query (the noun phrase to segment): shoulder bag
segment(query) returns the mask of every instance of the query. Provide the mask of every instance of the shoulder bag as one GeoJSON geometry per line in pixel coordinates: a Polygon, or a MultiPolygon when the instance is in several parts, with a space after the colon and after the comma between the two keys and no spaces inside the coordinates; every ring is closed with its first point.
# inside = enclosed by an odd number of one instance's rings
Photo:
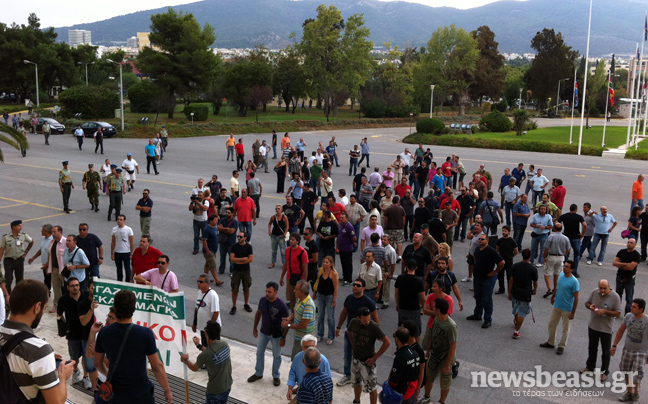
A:
{"type": "Polygon", "coordinates": [[[495,226],[500,224],[500,222],[499,217],[498,217],[496,212],[490,205],[488,201],[488,199],[486,199],[486,204],[492,218],[492,222],[490,223],[495,226]]]}
{"type": "MultiPolygon", "coordinates": [[[[66,264],[63,269],[60,272],[60,274],[66,278],[67,278],[71,275],[71,271],[68,268],[66,264]]],[[[79,249],[78,246],[75,251],[70,260],[71,265],[72,264],[77,253],[79,249]]]]}
{"type": "Polygon", "coordinates": [[[109,402],[114,396],[113,388],[111,382],[112,375],[116,370],[118,366],[126,341],[130,332],[134,325],[132,322],[127,329],[123,339],[115,361],[115,363],[109,371],[105,382],[98,386],[98,394],[102,400],[109,402]]]}
{"type": "MultiPolygon", "coordinates": [[[[229,240],[229,234],[222,232],[220,232],[218,236],[218,242],[221,244],[227,244],[229,240]]],[[[227,223],[227,227],[229,227],[233,221],[233,220],[227,223]]]]}

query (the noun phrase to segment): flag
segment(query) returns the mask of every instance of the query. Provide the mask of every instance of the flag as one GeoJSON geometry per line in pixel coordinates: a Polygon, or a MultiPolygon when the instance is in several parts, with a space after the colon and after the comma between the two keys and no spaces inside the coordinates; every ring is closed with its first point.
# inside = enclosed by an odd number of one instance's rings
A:
{"type": "Polygon", "coordinates": [[[614,106],[615,94],[615,93],[611,79],[610,77],[609,82],[608,90],[609,94],[610,106],[614,106]]]}
{"type": "Polygon", "coordinates": [[[574,95],[575,99],[574,103],[574,107],[578,107],[579,103],[578,88],[577,82],[575,79],[574,88],[574,95]]]}

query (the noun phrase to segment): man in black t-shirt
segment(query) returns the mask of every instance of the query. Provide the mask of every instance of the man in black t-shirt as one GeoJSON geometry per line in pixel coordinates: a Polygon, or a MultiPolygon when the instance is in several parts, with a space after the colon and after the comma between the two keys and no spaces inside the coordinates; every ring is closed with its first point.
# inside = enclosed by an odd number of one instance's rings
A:
{"type": "Polygon", "coordinates": [[[414,336],[419,340],[421,333],[421,328],[420,311],[425,302],[424,286],[423,281],[414,273],[417,269],[417,261],[410,258],[407,262],[407,273],[398,277],[395,283],[395,293],[396,309],[398,313],[398,324],[402,324],[406,321],[413,321],[417,326],[417,331],[414,336]]]}
{"type": "Polygon", "coordinates": [[[626,298],[625,314],[629,314],[634,296],[635,277],[637,272],[637,266],[641,259],[639,252],[635,249],[637,241],[630,237],[627,242],[627,248],[619,251],[616,256],[613,262],[613,266],[617,267],[616,286],[616,291],[621,299],[625,290],[626,298]]]}
{"type": "MultiPolygon", "coordinates": [[[[304,248],[307,252],[308,260],[308,276],[307,280],[311,285],[313,287],[318,275],[317,262],[318,264],[318,247],[313,237],[313,229],[309,227],[304,229],[303,233],[305,242],[304,248]]],[[[350,281],[346,283],[350,283],[350,281]]]]}
{"type": "Polygon", "coordinates": [[[253,262],[253,250],[252,246],[246,242],[248,234],[244,232],[238,232],[237,239],[238,242],[230,247],[230,260],[233,264],[233,269],[231,281],[232,301],[233,305],[230,311],[230,315],[234,315],[237,309],[236,304],[240,285],[242,283],[244,294],[244,308],[248,313],[253,311],[249,304],[250,287],[252,284],[252,280],[250,270],[250,263],[253,262]]]}
{"type": "Polygon", "coordinates": [[[362,178],[366,178],[366,167],[362,167],[360,173],[355,175],[353,179],[353,184],[356,195],[360,195],[360,188],[362,184],[362,178]]]}
{"type": "Polygon", "coordinates": [[[508,297],[512,304],[515,326],[514,339],[521,338],[520,329],[525,318],[529,313],[531,309],[531,296],[536,294],[538,282],[538,277],[537,268],[530,263],[531,253],[529,248],[522,250],[522,261],[517,263],[512,266],[509,280],[509,290],[508,297]]]}
{"type": "Polygon", "coordinates": [[[315,227],[314,214],[313,216],[315,205],[319,198],[311,189],[310,183],[305,181],[304,184],[304,190],[302,194],[301,207],[304,213],[304,217],[299,224],[300,232],[304,233],[303,232],[304,226],[307,218],[309,220],[309,224],[311,227],[315,227]]]}
{"type": "MultiPolygon", "coordinates": [[[[563,234],[570,239],[571,249],[574,253],[574,258],[573,260],[575,264],[574,273],[578,273],[578,265],[581,257],[580,253],[581,247],[581,240],[587,229],[587,225],[582,215],[577,213],[578,207],[576,204],[570,204],[570,212],[561,215],[557,220],[559,222],[563,224],[563,234]],[[579,228],[582,224],[582,230],[579,228]]],[[[564,260],[569,259],[569,253],[568,253],[564,260]]]]}
{"type": "Polygon", "coordinates": [[[283,213],[288,217],[289,223],[289,233],[298,232],[298,227],[304,219],[305,214],[302,209],[293,202],[293,196],[290,195],[286,197],[287,203],[282,206],[283,213]]]}
{"type": "Polygon", "coordinates": [[[415,275],[422,280],[425,279],[431,268],[432,260],[429,250],[421,244],[422,240],[422,236],[420,233],[416,233],[412,240],[412,244],[408,245],[403,252],[402,259],[402,274],[406,274],[406,263],[410,260],[415,260],[416,264],[416,268],[415,275]]]}
{"type": "Polygon", "coordinates": [[[417,341],[415,337],[413,336],[416,326],[413,322],[407,321],[402,324],[403,327],[407,329],[410,334],[408,344],[410,348],[415,354],[415,362],[418,375],[417,385],[414,394],[410,400],[411,403],[417,403],[420,390],[423,385],[423,380],[425,372],[426,358],[425,352],[422,347],[417,341]]]}
{"type": "Polygon", "coordinates": [[[492,322],[493,302],[492,296],[494,287],[497,280],[497,274],[503,269],[505,262],[496,250],[488,245],[488,236],[481,232],[478,237],[479,248],[474,252],[473,285],[476,304],[473,315],[468,316],[466,319],[480,321],[483,315],[484,321],[481,327],[485,329],[490,327],[492,322]]]}
{"type": "Polygon", "coordinates": [[[389,384],[395,391],[403,396],[403,402],[410,403],[412,398],[416,392],[419,378],[419,369],[417,362],[418,355],[408,344],[410,337],[409,331],[403,327],[398,327],[394,334],[394,338],[397,348],[389,377],[389,384]]]}
{"type": "MultiPolygon", "coordinates": [[[[441,217],[441,210],[435,210],[433,214],[433,218],[428,223],[430,229],[430,233],[437,242],[438,243],[446,242],[446,225],[442,222],[441,217]]],[[[427,200],[426,205],[427,207],[427,200]]]]}
{"type": "Polygon", "coordinates": [[[461,194],[456,199],[460,206],[460,213],[459,222],[457,226],[455,226],[454,239],[456,241],[461,239],[462,243],[465,240],[468,227],[469,220],[473,213],[475,208],[475,203],[474,199],[467,191],[467,187],[461,187],[461,194]]]}
{"type": "Polygon", "coordinates": [[[457,283],[456,275],[452,272],[448,271],[448,257],[439,257],[436,262],[437,270],[431,272],[427,275],[424,290],[426,294],[431,292],[431,288],[434,281],[438,279],[442,280],[444,283],[444,293],[450,295],[452,290],[453,291],[460,306],[460,311],[463,311],[463,304],[460,292],[457,283]]]}
{"type": "Polygon", "coordinates": [[[332,215],[330,211],[324,211],[320,222],[317,229],[317,234],[319,237],[319,249],[318,266],[321,266],[323,258],[330,255],[335,260],[336,253],[335,248],[335,240],[337,237],[339,232],[339,228],[337,223],[331,219],[332,215]]]}
{"type": "MultiPolygon", "coordinates": [[[[74,365],[74,371],[72,377],[72,382],[75,383],[82,380],[82,374],[78,367],[79,359],[83,356],[84,350],[83,337],[84,331],[84,327],[81,323],[78,308],[80,302],[88,299],[89,291],[80,291],[80,283],[78,279],[74,277],[70,277],[67,284],[68,294],[62,296],[59,300],[57,306],[57,319],[61,319],[67,324],[68,330],[66,337],[68,344],[68,350],[71,360],[76,361],[74,365]]],[[[84,371],[83,379],[88,378],[88,373],[84,371]]],[[[90,324],[85,331],[88,336],[90,324]]]]}
{"type": "Polygon", "coordinates": [[[505,262],[504,268],[498,275],[499,290],[494,294],[501,294],[505,292],[505,283],[507,283],[510,276],[510,270],[513,264],[513,259],[518,253],[518,247],[516,242],[510,235],[511,230],[510,226],[506,225],[502,227],[502,237],[498,239],[496,246],[497,252],[501,255],[505,262]]]}
{"type": "Polygon", "coordinates": [[[224,186],[220,190],[220,195],[216,196],[214,205],[218,215],[223,219],[226,215],[226,208],[233,205],[232,199],[227,196],[227,190],[224,186]]]}

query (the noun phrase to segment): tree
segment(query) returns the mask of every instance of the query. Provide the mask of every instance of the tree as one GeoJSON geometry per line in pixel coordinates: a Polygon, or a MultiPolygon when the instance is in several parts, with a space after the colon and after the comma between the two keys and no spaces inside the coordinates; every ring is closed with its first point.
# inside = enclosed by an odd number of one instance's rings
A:
{"type": "MultiPolygon", "coordinates": [[[[21,146],[25,150],[29,149],[28,139],[22,135],[19,131],[10,126],[0,122],[0,142],[5,143],[18,150],[19,150],[21,146]]],[[[0,162],[4,162],[4,156],[1,148],[0,151],[0,162]]]]}
{"type": "Polygon", "coordinates": [[[596,108],[596,104],[601,95],[603,89],[607,90],[607,72],[604,59],[601,59],[597,65],[594,74],[590,74],[588,78],[586,98],[587,118],[586,128],[589,128],[589,117],[593,107],[596,108]]]}
{"type": "Polygon", "coordinates": [[[96,119],[107,118],[113,116],[114,110],[120,108],[120,96],[105,86],[91,86],[79,85],[67,89],[58,95],[63,108],[62,112],[64,116],[70,117],[77,113],[81,113],[84,118],[92,118],[96,119]]]}
{"type": "Polygon", "coordinates": [[[166,13],[151,15],[151,32],[149,37],[153,47],[146,47],[138,54],[136,66],[165,90],[169,104],[168,117],[172,119],[176,102],[171,102],[177,95],[207,90],[214,80],[219,60],[210,47],[216,39],[213,28],[207,23],[202,29],[192,14],[178,13],[170,7],[166,13]]]}
{"type": "Polygon", "coordinates": [[[264,105],[271,101],[273,97],[270,88],[266,86],[254,85],[249,91],[245,98],[245,102],[247,106],[255,110],[256,116],[256,120],[258,123],[258,110],[261,105],[264,105]]]}
{"type": "Polygon", "coordinates": [[[297,100],[306,94],[306,89],[307,85],[306,78],[306,74],[302,65],[299,57],[294,48],[288,48],[285,53],[281,53],[276,57],[273,75],[273,93],[282,99],[285,104],[285,111],[290,112],[290,104],[292,101],[292,112],[294,115],[297,105],[297,100]]]}
{"type": "Polygon", "coordinates": [[[471,34],[452,25],[438,28],[432,35],[427,44],[427,52],[421,55],[421,63],[419,67],[419,78],[424,80],[420,87],[425,88],[429,92],[429,84],[435,83],[435,95],[440,95],[442,99],[450,95],[456,95],[458,99],[454,101],[460,106],[459,115],[465,115],[465,105],[468,100],[468,90],[473,80],[479,56],[479,52],[476,41],[471,34]]]}
{"type": "Polygon", "coordinates": [[[370,55],[373,44],[368,38],[370,34],[369,29],[365,27],[362,15],[353,15],[345,22],[340,11],[334,6],[319,5],[317,9],[317,19],[308,19],[303,24],[303,37],[297,47],[302,57],[304,70],[307,75],[309,86],[309,95],[313,98],[323,98],[326,117],[332,112],[336,115],[337,111],[333,101],[336,95],[341,91],[346,90],[352,97],[357,98],[360,86],[370,77],[372,62],[370,55]]]}
{"type": "Polygon", "coordinates": [[[477,100],[480,106],[483,97],[485,96],[493,100],[498,100],[505,87],[504,57],[498,52],[498,42],[495,41],[495,35],[488,26],[481,26],[477,30],[470,32],[477,42],[477,46],[479,50],[479,59],[472,77],[472,82],[469,92],[473,101],[477,100]]]}
{"type": "Polygon", "coordinates": [[[564,78],[572,77],[576,59],[578,56],[578,51],[572,51],[570,46],[566,46],[561,33],[556,34],[554,30],[545,28],[534,37],[531,42],[531,47],[538,52],[525,76],[525,81],[529,90],[531,90],[539,108],[543,110],[547,103],[547,99],[551,97],[555,92],[558,85],[558,81],[564,78]]]}
{"type": "MultiPolygon", "coordinates": [[[[524,76],[527,68],[523,67],[518,67],[504,66],[503,70],[505,74],[505,85],[504,98],[510,106],[518,106],[518,100],[520,97],[520,88],[524,89],[524,76]]],[[[524,92],[521,97],[524,98],[524,92]]]]}
{"type": "Polygon", "coordinates": [[[516,136],[522,136],[523,132],[527,125],[530,121],[530,116],[527,110],[521,109],[517,109],[513,111],[513,127],[516,131],[516,136]]]}

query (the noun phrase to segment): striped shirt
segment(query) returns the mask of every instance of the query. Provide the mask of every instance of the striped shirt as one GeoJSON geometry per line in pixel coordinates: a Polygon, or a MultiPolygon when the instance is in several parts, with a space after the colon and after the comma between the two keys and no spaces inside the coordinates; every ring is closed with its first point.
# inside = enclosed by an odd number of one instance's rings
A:
{"type": "Polygon", "coordinates": [[[330,376],[326,375],[319,370],[316,372],[307,373],[300,384],[296,399],[297,404],[328,404],[332,402],[333,390],[333,384],[330,376]]]}
{"type": "Polygon", "coordinates": [[[299,342],[305,335],[310,334],[314,334],[316,325],[315,318],[315,305],[310,295],[298,302],[294,314],[294,324],[300,324],[304,318],[309,320],[308,326],[303,329],[294,329],[294,339],[299,342]]]}
{"type": "MultiPolygon", "coordinates": [[[[53,349],[48,343],[35,336],[25,340],[19,345],[6,357],[13,376],[26,398],[30,400],[35,399],[40,391],[52,388],[59,384],[59,379],[53,349]]],[[[10,337],[22,331],[33,333],[33,329],[25,324],[9,320],[6,320],[0,327],[0,345],[4,345],[10,337]]]]}

